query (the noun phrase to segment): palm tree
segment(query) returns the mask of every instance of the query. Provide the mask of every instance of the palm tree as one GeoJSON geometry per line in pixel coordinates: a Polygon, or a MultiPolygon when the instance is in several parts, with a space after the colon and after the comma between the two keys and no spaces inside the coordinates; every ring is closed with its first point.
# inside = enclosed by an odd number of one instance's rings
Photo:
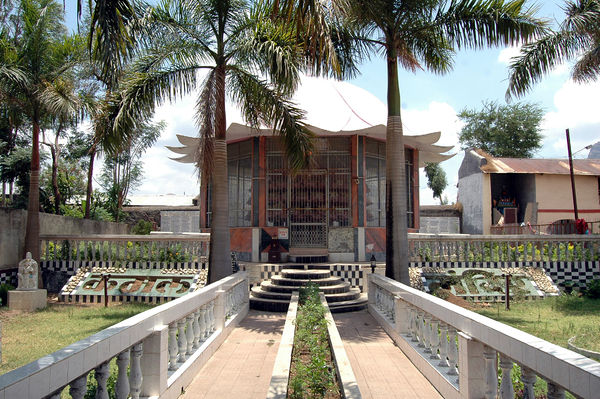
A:
{"type": "Polygon", "coordinates": [[[544,33],[544,22],[533,17],[533,10],[524,8],[524,0],[502,1],[498,0],[347,0],[346,16],[350,23],[362,28],[365,38],[358,40],[385,57],[387,64],[387,98],[388,114],[386,138],[386,276],[409,285],[407,224],[405,180],[405,166],[398,70],[398,65],[410,71],[426,69],[432,72],[442,74],[451,70],[454,51],[458,49],[511,44],[530,39],[544,33]]]}
{"type": "Polygon", "coordinates": [[[40,168],[39,137],[41,124],[45,115],[68,103],[64,98],[60,98],[60,93],[53,90],[53,84],[67,75],[73,65],[72,41],[68,38],[62,15],[62,6],[52,0],[21,0],[17,14],[21,21],[21,36],[16,39],[16,55],[14,59],[2,58],[0,66],[0,95],[4,101],[19,106],[27,116],[32,128],[32,147],[31,170],[25,243],[25,251],[31,252],[34,259],[39,260],[39,172],[40,168]]]}
{"type": "Polygon", "coordinates": [[[519,56],[514,58],[510,68],[509,86],[506,94],[507,100],[514,96],[520,96],[527,92],[537,82],[561,63],[576,60],[572,70],[572,79],[578,82],[587,82],[596,80],[600,74],[600,0],[576,0],[574,1],[566,1],[565,9],[566,17],[558,31],[548,33],[534,42],[523,46],[519,56]]]}
{"type": "Polygon", "coordinates": [[[108,150],[114,149],[136,122],[150,117],[156,105],[185,94],[198,92],[195,113],[201,143],[197,160],[197,167],[212,186],[211,253],[209,263],[209,283],[231,274],[228,217],[228,189],[225,100],[227,96],[237,103],[246,119],[252,126],[267,125],[278,131],[286,149],[291,167],[299,168],[305,164],[305,155],[311,148],[311,135],[302,122],[303,113],[292,104],[289,99],[298,82],[301,57],[296,42],[294,33],[268,18],[270,10],[258,1],[251,6],[243,0],[166,0],[145,16],[149,29],[137,38],[144,47],[141,57],[133,63],[130,79],[122,84],[122,90],[114,93],[112,114],[114,118],[113,134],[104,138],[103,146],[108,150]],[[198,71],[205,71],[205,76],[201,78],[198,71]]]}

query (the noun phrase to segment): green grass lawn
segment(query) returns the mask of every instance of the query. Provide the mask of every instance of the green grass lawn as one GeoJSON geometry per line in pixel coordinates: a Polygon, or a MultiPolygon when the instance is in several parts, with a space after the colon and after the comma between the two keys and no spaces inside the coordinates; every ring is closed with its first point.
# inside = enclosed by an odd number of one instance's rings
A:
{"type": "Polygon", "coordinates": [[[150,308],[150,305],[133,303],[112,305],[107,308],[100,306],[81,306],[69,304],[51,304],[46,309],[30,313],[25,313],[10,311],[5,307],[0,308],[0,319],[2,323],[2,362],[0,366],[0,375],[10,371],[102,330],[121,321],[150,308]]]}
{"type": "Polygon", "coordinates": [[[476,308],[475,311],[488,317],[507,324],[558,345],[566,348],[568,339],[574,336],[578,336],[576,342],[577,346],[600,352],[600,299],[591,299],[574,295],[563,295],[559,297],[552,297],[541,300],[521,302],[513,302],[509,311],[505,310],[503,303],[493,304],[487,308],[476,308]]]}

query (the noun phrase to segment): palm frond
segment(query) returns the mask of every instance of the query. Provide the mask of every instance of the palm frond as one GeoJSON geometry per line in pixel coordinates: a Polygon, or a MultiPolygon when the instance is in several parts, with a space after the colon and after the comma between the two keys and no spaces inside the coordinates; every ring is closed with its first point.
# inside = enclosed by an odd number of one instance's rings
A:
{"type": "Polygon", "coordinates": [[[547,21],[535,17],[536,8],[524,8],[525,0],[504,1],[500,0],[451,0],[446,7],[440,8],[432,23],[443,29],[450,42],[458,48],[479,48],[502,45],[515,45],[535,39],[547,33],[547,21]]]}
{"type": "Polygon", "coordinates": [[[581,42],[578,37],[571,32],[566,31],[562,31],[551,35],[546,36],[531,44],[524,45],[519,56],[514,58],[510,66],[510,71],[509,82],[506,96],[507,100],[516,95],[521,95],[526,92],[537,82],[541,79],[543,75],[547,74],[564,61],[574,58],[581,47],[581,42]]]}
{"type": "Polygon", "coordinates": [[[196,160],[196,164],[201,176],[212,176],[214,161],[214,146],[216,119],[217,92],[215,70],[211,70],[207,75],[202,85],[202,90],[196,102],[196,125],[198,126],[200,143],[196,160]]]}
{"type": "Polygon", "coordinates": [[[263,124],[271,128],[278,133],[282,140],[291,169],[297,170],[307,165],[308,159],[313,150],[312,139],[314,135],[307,129],[303,121],[304,113],[285,97],[280,96],[282,95],[268,86],[267,82],[239,68],[231,67],[228,72],[228,93],[240,107],[247,122],[254,127],[258,127],[263,124]]]}
{"type": "Polygon", "coordinates": [[[594,48],[582,55],[577,61],[573,68],[572,76],[575,81],[582,82],[589,82],[597,80],[600,73],[600,44],[594,48]]]}
{"type": "Polygon", "coordinates": [[[27,74],[22,69],[17,66],[13,66],[5,64],[0,64],[0,87],[4,86],[7,84],[21,86],[21,87],[29,85],[29,80],[27,74]]]}
{"type": "Polygon", "coordinates": [[[57,79],[50,83],[46,83],[44,89],[40,94],[38,98],[42,104],[50,114],[58,117],[63,120],[76,120],[83,115],[81,115],[81,105],[72,82],[62,79],[57,79]]]}

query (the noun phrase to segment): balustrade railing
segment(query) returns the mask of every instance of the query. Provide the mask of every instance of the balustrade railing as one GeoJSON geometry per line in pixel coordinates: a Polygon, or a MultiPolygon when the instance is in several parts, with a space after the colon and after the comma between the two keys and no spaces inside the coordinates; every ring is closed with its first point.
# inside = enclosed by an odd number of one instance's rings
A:
{"type": "Polygon", "coordinates": [[[595,261],[600,259],[600,235],[473,235],[447,235],[409,234],[409,260],[413,262],[514,262],[527,261],[531,262],[554,261],[595,261]]]}
{"type": "Polygon", "coordinates": [[[194,376],[194,372],[199,369],[198,362],[206,362],[237,323],[244,318],[248,310],[248,281],[246,272],[240,272],[205,287],[200,290],[132,317],[87,338],[22,367],[0,376],[0,398],[44,398],[59,399],[66,388],[73,399],[82,399],[90,386],[96,386],[95,398],[108,398],[109,387],[110,365],[114,358],[117,367],[114,391],[117,399],[166,396],[177,397],[194,376]],[[96,380],[88,385],[88,379],[96,380]]]}
{"type": "Polygon", "coordinates": [[[40,253],[43,261],[75,261],[79,262],[92,261],[107,262],[124,265],[140,263],[205,263],[209,252],[210,233],[194,233],[190,234],[122,235],[84,235],[78,236],[44,235],[40,238],[40,253]]]}
{"type": "Polygon", "coordinates": [[[403,351],[445,398],[461,398],[512,399],[516,396],[513,381],[522,382],[523,398],[534,398],[534,386],[538,377],[546,381],[548,399],[565,398],[565,392],[569,392],[576,397],[587,398],[597,397],[600,380],[600,363],[516,329],[379,275],[373,274],[369,276],[369,310],[403,351]]]}

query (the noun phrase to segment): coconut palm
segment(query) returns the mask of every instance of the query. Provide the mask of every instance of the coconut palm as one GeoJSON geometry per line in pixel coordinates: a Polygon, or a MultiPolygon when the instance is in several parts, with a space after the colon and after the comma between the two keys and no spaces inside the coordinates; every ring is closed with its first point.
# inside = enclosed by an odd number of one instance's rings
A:
{"type": "Polygon", "coordinates": [[[40,127],[44,120],[45,115],[59,111],[68,113],[63,107],[72,108],[73,104],[56,89],[56,83],[67,77],[74,65],[73,60],[76,55],[73,46],[73,40],[67,37],[67,32],[63,22],[62,6],[52,0],[21,0],[16,15],[21,21],[21,34],[15,42],[16,57],[3,57],[0,61],[0,95],[3,101],[19,106],[27,116],[32,129],[32,154],[25,245],[25,250],[31,252],[34,259],[39,260],[39,173],[40,167],[39,144],[40,127]]]}
{"type": "Polygon", "coordinates": [[[479,48],[496,45],[509,45],[536,37],[545,32],[543,21],[535,18],[532,10],[524,7],[524,0],[503,1],[495,0],[346,0],[345,14],[349,22],[362,28],[366,38],[359,40],[385,58],[387,62],[387,100],[388,114],[386,140],[386,276],[408,284],[409,280],[408,270],[407,205],[405,185],[405,166],[398,70],[399,65],[412,72],[425,69],[435,73],[444,74],[452,69],[452,61],[455,50],[466,48],[479,48]]]}
{"type": "Polygon", "coordinates": [[[510,66],[509,86],[506,94],[507,98],[523,95],[537,82],[561,63],[576,60],[572,70],[572,79],[578,82],[587,82],[596,80],[600,74],[600,0],[576,0],[574,1],[566,1],[565,8],[566,17],[556,32],[550,32],[534,42],[523,46],[519,55],[514,58],[510,66]]]}
{"type": "Polygon", "coordinates": [[[138,37],[144,48],[142,55],[132,66],[131,77],[114,96],[112,114],[114,118],[113,135],[104,138],[104,147],[109,150],[116,145],[138,120],[150,117],[156,105],[176,97],[190,93],[198,93],[195,114],[201,144],[196,164],[203,177],[203,185],[208,179],[212,185],[211,250],[209,265],[209,281],[215,281],[231,273],[228,216],[228,189],[225,100],[227,96],[239,106],[246,120],[253,126],[266,125],[278,131],[286,149],[290,165],[297,168],[305,164],[305,155],[311,148],[311,135],[302,122],[303,113],[292,104],[289,99],[298,82],[301,59],[294,33],[268,18],[270,10],[261,3],[254,3],[252,7],[244,0],[165,0],[143,18],[150,28],[138,37]]]}

